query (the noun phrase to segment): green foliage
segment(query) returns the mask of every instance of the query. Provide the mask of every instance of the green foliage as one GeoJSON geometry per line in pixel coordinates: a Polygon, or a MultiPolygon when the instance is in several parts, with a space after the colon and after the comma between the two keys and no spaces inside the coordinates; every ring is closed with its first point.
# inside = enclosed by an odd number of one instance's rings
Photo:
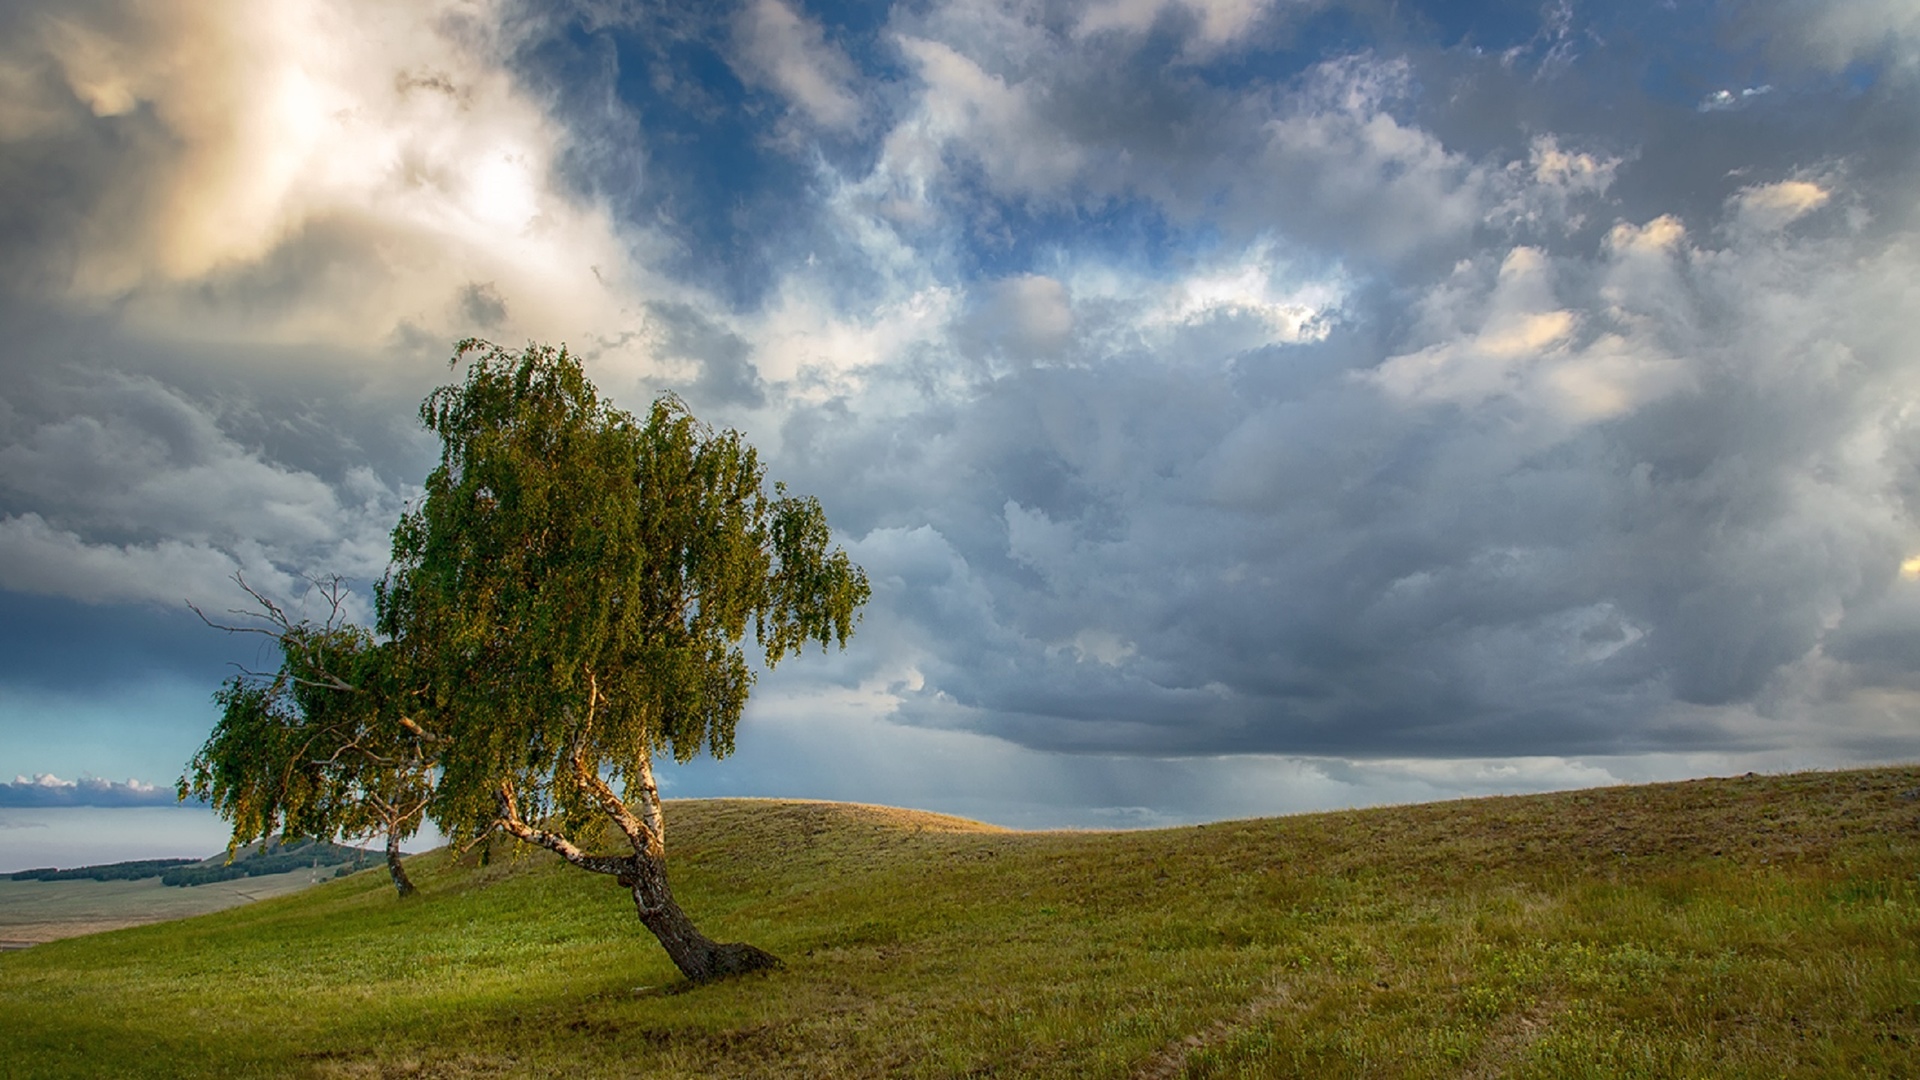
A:
{"type": "Polygon", "coordinates": [[[243,674],[229,679],[214,696],[222,715],[177,785],[180,797],[204,800],[233,826],[230,849],[279,834],[325,838],[362,836],[383,832],[411,835],[420,826],[431,781],[431,747],[403,724],[399,709],[406,696],[395,681],[390,648],[376,643],[366,629],[339,621],[340,583],[324,583],[335,612],[324,624],[291,620],[274,604],[255,593],[262,609],[257,615],[282,656],[278,670],[270,675],[243,674]]]}
{"type": "Polygon", "coordinates": [[[660,398],[643,420],[604,401],[567,350],[534,345],[519,353],[471,340],[460,343],[454,362],[468,362],[464,382],[437,389],[421,406],[421,421],[443,441],[440,463],[427,478],[425,499],[394,529],[394,565],[379,589],[380,629],[392,639],[411,684],[426,688],[419,715],[442,742],[433,815],[454,836],[474,835],[494,822],[501,785],[511,783],[529,820],[554,820],[565,832],[581,829],[591,810],[576,778],[580,769],[642,784],[653,754],[726,756],[754,678],[741,643],[750,625],[769,666],[810,641],[844,643],[869,592],[866,576],[834,548],[817,501],[764,490],[764,469],[739,432],[708,429],[673,396],[660,398]]]}
{"type": "Polygon", "coordinates": [[[152,859],[129,861],[65,869],[40,868],[14,872],[9,875],[10,880],[19,881],[33,880],[42,881],[93,880],[98,881],[139,880],[160,876],[181,866],[197,864],[197,859],[152,859]]]}

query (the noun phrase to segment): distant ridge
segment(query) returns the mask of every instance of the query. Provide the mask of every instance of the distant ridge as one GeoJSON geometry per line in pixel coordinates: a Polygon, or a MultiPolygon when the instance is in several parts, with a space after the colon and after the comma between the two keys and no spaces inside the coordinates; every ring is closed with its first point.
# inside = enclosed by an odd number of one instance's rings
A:
{"type": "Polygon", "coordinates": [[[109,880],[137,880],[160,876],[179,867],[198,864],[198,860],[186,858],[167,858],[163,859],[136,860],[63,869],[53,868],[38,868],[14,872],[6,876],[9,880],[18,881],[109,880]]]}
{"type": "Polygon", "coordinates": [[[370,865],[375,856],[366,849],[300,838],[290,840],[277,836],[236,848],[230,861],[226,852],[202,859],[170,858],[125,861],[68,868],[33,868],[4,875],[11,881],[131,881],[159,877],[165,885],[186,887],[281,873],[304,868],[339,867],[338,874],[370,865]]]}
{"type": "Polygon", "coordinates": [[[187,887],[282,873],[305,868],[337,867],[336,876],[370,865],[374,857],[368,850],[304,838],[272,837],[235,849],[231,858],[223,854],[169,870],[161,876],[164,885],[187,887]]]}

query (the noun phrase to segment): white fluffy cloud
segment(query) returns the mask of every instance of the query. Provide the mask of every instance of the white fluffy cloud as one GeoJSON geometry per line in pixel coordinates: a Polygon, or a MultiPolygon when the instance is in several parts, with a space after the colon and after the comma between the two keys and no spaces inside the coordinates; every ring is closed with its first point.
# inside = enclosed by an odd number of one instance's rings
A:
{"type": "Polygon", "coordinates": [[[0,807],[23,807],[36,808],[82,806],[115,807],[146,806],[170,806],[177,801],[173,790],[130,778],[124,782],[88,777],[77,780],[64,780],[54,775],[42,773],[30,778],[18,775],[12,783],[0,783],[0,807]]]}
{"type": "MultiPolygon", "coordinates": [[[[1556,292],[1554,266],[1541,251],[1523,247],[1508,251],[1483,296],[1468,282],[1447,284],[1430,296],[1425,312],[1430,323],[1440,323],[1443,340],[1386,361],[1364,376],[1399,401],[1476,407],[1496,398],[1512,400],[1525,415],[1548,420],[1564,434],[1584,424],[1614,418],[1693,384],[1686,361],[1667,352],[1655,335],[1647,336],[1648,313],[1627,306],[1628,294],[1618,287],[1606,305],[1591,302],[1578,310],[1563,305],[1556,292]],[[1478,310],[1484,312],[1477,326],[1463,333],[1456,325],[1463,315],[1478,310]],[[1598,320],[1589,314],[1595,307],[1605,314],[1598,320]]],[[[1470,279],[1478,275],[1469,270],[1459,276],[1470,279]]]]}
{"type": "Polygon", "coordinates": [[[113,173],[92,177],[67,252],[69,295],[115,306],[157,330],[182,336],[372,346],[403,330],[445,341],[473,329],[472,288],[492,291],[495,329],[546,337],[618,331],[628,249],[602,211],[569,198],[553,182],[561,136],[503,68],[502,13],[485,0],[457,0],[414,6],[327,3],[170,5],[129,0],[123,3],[29,9],[16,23],[25,31],[0,48],[0,72],[25,94],[0,119],[0,139],[16,154],[45,154],[42,169],[68,169],[82,145],[119,158],[113,173]]]}

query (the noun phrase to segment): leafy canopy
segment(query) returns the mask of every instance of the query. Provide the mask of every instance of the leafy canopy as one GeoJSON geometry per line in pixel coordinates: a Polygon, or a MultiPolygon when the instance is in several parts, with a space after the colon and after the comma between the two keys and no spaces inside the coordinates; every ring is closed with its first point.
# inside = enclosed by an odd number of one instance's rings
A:
{"type": "Polygon", "coordinates": [[[454,362],[469,361],[464,381],[435,391],[421,406],[421,421],[443,441],[440,462],[427,479],[424,499],[394,529],[394,564],[378,590],[380,628],[398,649],[411,686],[424,687],[417,716],[441,743],[435,817],[454,834],[473,835],[493,822],[502,784],[512,785],[532,814],[582,822],[590,808],[576,778],[581,767],[644,784],[652,754],[727,756],[754,677],[742,647],[749,625],[769,667],[810,641],[844,644],[870,591],[865,574],[834,548],[818,501],[765,490],[763,466],[739,432],[709,429],[671,395],[656,400],[643,420],[604,401],[568,351],[534,344],[519,353],[470,339],[460,343],[454,362]]]}
{"type": "Polygon", "coordinates": [[[283,660],[271,676],[247,674],[228,679],[214,696],[222,715],[179,783],[180,797],[205,800],[234,826],[229,848],[273,836],[350,837],[392,831],[409,835],[419,824],[430,781],[430,759],[419,739],[397,720],[385,651],[364,628],[334,621],[292,623],[270,604],[266,607],[279,625],[271,634],[283,660]]]}

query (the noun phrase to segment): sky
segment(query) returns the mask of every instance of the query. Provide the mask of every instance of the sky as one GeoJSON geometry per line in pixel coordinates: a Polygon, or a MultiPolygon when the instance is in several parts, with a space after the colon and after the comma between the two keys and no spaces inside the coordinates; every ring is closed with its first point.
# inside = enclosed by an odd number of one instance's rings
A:
{"type": "Polygon", "coordinates": [[[363,620],[397,520],[437,455],[415,412],[462,337],[568,345],[615,403],[637,411],[665,391],[759,447],[773,477],[817,498],[875,592],[849,649],[791,660],[761,678],[731,758],[667,770],[667,795],[842,798],[946,811],[1020,827],[1139,826],[1496,793],[1920,758],[1920,111],[1920,2],[1476,3],[1309,0],[1004,0],[649,2],[8,0],[0,26],[0,870],[218,850],[225,827],[203,808],[174,806],[173,783],[210,728],[220,680],[274,658],[194,616],[243,606],[233,575],[309,613],[308,576],[346,575],[363,620]]]}

